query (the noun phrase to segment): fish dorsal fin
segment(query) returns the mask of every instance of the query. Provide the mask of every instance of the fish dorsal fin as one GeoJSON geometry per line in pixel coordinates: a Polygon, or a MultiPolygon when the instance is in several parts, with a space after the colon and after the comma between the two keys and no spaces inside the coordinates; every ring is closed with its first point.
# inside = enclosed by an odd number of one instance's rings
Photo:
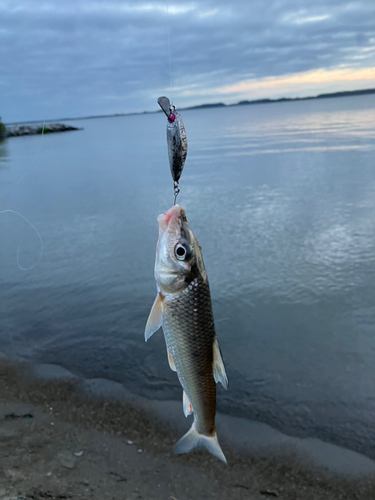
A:
{"type": "Polygon", "coordinates": [[[172,371],[176,372],[177,371],[175,365],[175,364],[171,355],[169,351],[167,349],[167,353],[169,365],[172,371]]]}
{"type": "Polygon", "coordinates": [[[145,342],[161,327],[162,323],[163,314],[162,307],[164,299],[160,292],[158,292],[153,305],[150,313],[148,319],[145,329],[145,342]]]}
{"type": "Polygon", "coordinates": [[[220,382],[226,390],[228,386],[228,380],[220,349],[218,341],[216,335],[213,344],[213,375],[216,383],[220,382]]]}
{"type": "Polygon", "coordinates": [[[183,410],[185,417],[189,416],[193,411],[192,406],[188,397],[185,391],[183,391],[183,410]]]}

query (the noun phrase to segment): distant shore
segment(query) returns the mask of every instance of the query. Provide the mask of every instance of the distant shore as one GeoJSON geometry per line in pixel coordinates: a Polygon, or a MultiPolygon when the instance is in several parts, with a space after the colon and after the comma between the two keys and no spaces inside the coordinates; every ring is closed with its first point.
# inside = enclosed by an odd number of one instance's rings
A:
{"type": "MultiPolygon", "coordinates": [[[[363,89],[365,90],[344,91],[332,93],[326,93],[313,96],[288,98],[284,97],[276,99],[266,98],[254,100],[245,100],[232,104],[226,104],[221,102],[217,103],[207,103],[183,108],[179,108],[179,110],[185,110],[206,109],[238,106],[249,105],[266,104],[308,100],[334,98],[347,97],[363,95],[375,94],[375,89],[363,89]]],[[[149,111],[126,113],[122,113],[99,115],[93,115],[81,117],[76,117],[62,118],[50,120],[45,120],[44,122],[67,121],[93,119],[117,117],[159,113],[163,111],[157,110],[155,111],[149,111]]],[[[10,125],[18,125],[24,123],[32,124],[33,123],[41,123],[43,120],[34,120],[36,121],[12,122],[7,124],[7,128],[10,125]]]]}

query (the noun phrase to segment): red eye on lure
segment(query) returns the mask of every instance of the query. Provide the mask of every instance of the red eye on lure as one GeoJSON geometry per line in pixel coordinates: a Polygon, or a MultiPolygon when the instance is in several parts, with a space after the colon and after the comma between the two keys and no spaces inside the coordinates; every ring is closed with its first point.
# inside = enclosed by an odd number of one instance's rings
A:
{"type": "Polygon", "coordinates": [[[174,116],[176,115],[170,114],[168,118],[168,120],[171,124],[172,123],[174,122],[176,117],[174,116]]]}

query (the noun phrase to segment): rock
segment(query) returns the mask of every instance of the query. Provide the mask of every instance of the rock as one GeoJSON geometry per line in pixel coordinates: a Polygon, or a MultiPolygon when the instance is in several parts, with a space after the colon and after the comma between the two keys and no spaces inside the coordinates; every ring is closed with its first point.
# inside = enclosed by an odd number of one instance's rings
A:
{"type": "Polygon", "coordinates": [[[0,491],[0,499],[3,500],[28,500],[25,497],[21,496],[1,496],[1,489],[0,491]]]}
{"type": "Polygon", "coordinates": [[[13,413],[9,413],[4,416],[4,420],[8,420],[23,419],[32,419],[33,417],[33,415],[31,413],[19,414],[12,412],[13,413]]]}
{"type": "Polygon", "coordinates": [[[57,458],[62,466],[69,469],[73,469],[75,465],[76,461],[74,454],[66,450],[59,453],[58,452],[57,458]]]}
{"type": "Polygon", "coordinates": [[[80,128],[74,127],[70,125],[61,124],[57,123],[51,124],[39,124],[41,123],[33,125],[8,125],[4,133],[6,137],[11,137],[29,135],[45,134],[49,133],[58,132],[81,130],[80,128]]]}
{"type": "MultiPolygon", "coordinates": [[[[7,438],[13,438],[16,434],[15,432],[11,430],[6,428],[0,427],[0,440],[7,438]]],[[[0,496],[1,498],[1,494],[0,496]]]]}
{"type": "Polygon", "coordinates": [[[0,499],[3,500],[27,500],[23,497],[15,496],[0,496],[0,499]]]}

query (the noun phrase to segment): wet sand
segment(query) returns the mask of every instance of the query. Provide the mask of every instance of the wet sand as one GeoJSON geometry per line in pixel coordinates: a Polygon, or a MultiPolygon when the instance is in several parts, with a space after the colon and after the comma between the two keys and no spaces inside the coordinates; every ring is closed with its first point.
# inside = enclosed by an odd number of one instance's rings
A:
{"type": "Polygon", "coordinates": [[[143,401],[128,395],[127,401],[116,400],[115,385],[106,386],[105,382],[91,381],[82,382],[66,373],[52,379],[46,377],[48,369],[41,367],[37,369],[0,358],[0,499],[92,499],[96,500],[117,499],[187,500],[191,499],[306,500],[334,499],[363,500],[375,498],[375,476],[372,472],[372,461],[360,455],[327,445],[308,442],[309,448],[284,446],[289,439],[279,434],[268,438],[261,424],[254,428],[257,434],[251,442],[247,441],[241,419],[231,419],[232,428],[225,432],[226,421],[224,417],[218,419],[219,434],[228,462],[226,466],[203,451],[181,456],[173,455],[173,445],[188,427],[177,402],[158,403],[143,401]],[[236,433],[235,445],[231,449],[229,436],[236,433]],[[303,455],[314,454],[315,449],[317,457],[304,460],[303,455]],[[276,452],[275,441],[279,442],[281,452],[276,452]],[[175,425],[177,406],[180,415],[175,425]],[[268,446],[258,446],[268,440],[268,446]],[[353,461],[357,463],[351,470],[350,465],[353,461]],[[334,472],[335,464],[341,471],[334,472]]]}

